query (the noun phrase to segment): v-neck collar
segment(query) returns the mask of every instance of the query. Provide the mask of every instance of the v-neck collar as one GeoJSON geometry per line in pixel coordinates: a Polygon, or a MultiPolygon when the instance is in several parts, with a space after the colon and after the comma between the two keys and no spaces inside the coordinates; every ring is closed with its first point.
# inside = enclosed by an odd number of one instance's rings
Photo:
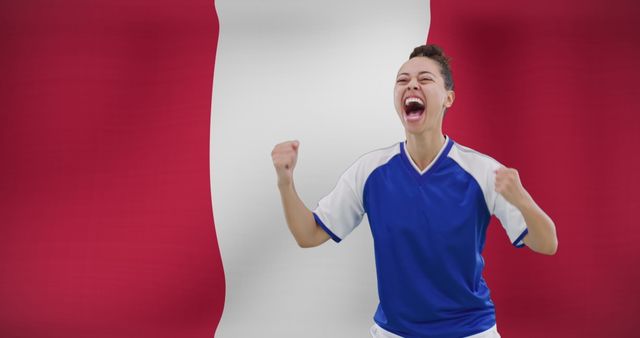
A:
{"type": "Polygon", "coordinates": [[[432,170],[435,167],[447,156],[442,155],[448,153],[453,143],[453,142],[449,137],[445,135],[445,141],[443,145],[435,157],[431,162],[425,169],[421,171],[410,156],[407,151],[405,141],[400,143],[400,147],[402,155],[403,161],[406,165],[408,170],[417,178],[420,179],[426,177],[432,170]]]}

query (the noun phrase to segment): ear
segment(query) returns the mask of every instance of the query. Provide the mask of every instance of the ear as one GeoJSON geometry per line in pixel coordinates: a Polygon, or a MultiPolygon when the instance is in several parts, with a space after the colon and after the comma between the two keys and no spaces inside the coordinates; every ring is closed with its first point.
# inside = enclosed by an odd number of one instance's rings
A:
{"type": "Polygon", "coordinates": [[[446,108],[450,108],[452,105],[455,99],[455,92],[452,90],[448,90],[447,93],[447,97],[445,100],[445,106],[446,108]]]}

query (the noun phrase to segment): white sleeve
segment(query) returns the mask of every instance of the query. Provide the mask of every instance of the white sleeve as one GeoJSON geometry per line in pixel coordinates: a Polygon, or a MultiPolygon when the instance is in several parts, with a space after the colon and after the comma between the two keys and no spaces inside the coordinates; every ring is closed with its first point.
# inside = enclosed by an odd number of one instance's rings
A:
{"type": "Polygon", "coordinates": [[[467,147],[454,144],[448,156],[453,159],[465,170],[470,173],[481,187],[487,207],[491,215],[495,215],[500,221],[502,226],[506,231],[509,238],[512,244],[517,247],[524,247],[523,237],[528,233],[524,218],[519,210],[513,205],[504,199],[502,195],[495,191],[495,181],[496,175],[495,171],[502,166],[499,162],[492,158],[467,147]]]}
{"type": "Polygon", "coordinates": [[[494,196],[493,210],[490,212],[497,217],[505,230],[512,244],[517,247],[522,247],[525,245],[523,239],[528,232],[524,218],[520,210],[506,200],[502,195],[495,191],[495,174],[492,169],[489,180],[490,193],[491,191],[494,196]]]}
{"type": "Polygon", "coordinates": [[[320,200],[317,207],[313,212],[316,223],[326,231],[334,241],[339,242],[355,229],[359,225],[363,218],[365,212],[361,195],[357,193],[357,188],[362,184],[358,184],[358,164],[357,162],[344,172],[334,189],[326,196],[320,200]]]}

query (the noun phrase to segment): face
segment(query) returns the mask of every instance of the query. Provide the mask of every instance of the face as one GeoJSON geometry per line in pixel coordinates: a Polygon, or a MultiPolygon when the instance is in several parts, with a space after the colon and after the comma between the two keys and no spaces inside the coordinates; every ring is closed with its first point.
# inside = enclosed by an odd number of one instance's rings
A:
{"type": "Polygon", "coordinates": [[[437,62],[426,57],[414,57],[403,64],[398,73],[394,90],[394,103],[397,112],[407,133],[419,135],[428,132],[441,131],[443,114],[445,109],[450,107],[454,100],[454,92],[446,89],[443,77],[440,72],[440,67],[437,62]]]}

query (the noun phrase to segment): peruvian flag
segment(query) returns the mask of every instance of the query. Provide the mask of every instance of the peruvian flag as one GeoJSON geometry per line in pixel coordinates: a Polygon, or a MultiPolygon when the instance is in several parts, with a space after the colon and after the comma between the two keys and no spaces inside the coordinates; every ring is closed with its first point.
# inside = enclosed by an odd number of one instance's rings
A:
{"type": "Polygon", "coordinates": [[[269,151],[276,143],[293,138],[302,142],[295,175],[297,191],[310,209],[333,188],[340,174],[361,154],[405,139],[392,102],[395,74],[413,48],[426,42],[439,44],[450,57],[456,86],[456,101],[445,117],[443,133],[518,170],[527,189],[556,223],[560,248],[555,256],[543,256],[526,249],[514,250],[497,222],[488,227],[484,274],[496,306],[498,329],[503,337],[633,337],[640,301],[635,285],[640,276],[639,177],[640,113],[640,3],[633,0],[593,1],[383,1],[192,0],[60,1],[25,0],[0,3],[0,338],[312,337],[367,337],[378,300],[372,240],[366,221],[345,241],[308,249],[298,248],[285,223],[269,151]]]}

